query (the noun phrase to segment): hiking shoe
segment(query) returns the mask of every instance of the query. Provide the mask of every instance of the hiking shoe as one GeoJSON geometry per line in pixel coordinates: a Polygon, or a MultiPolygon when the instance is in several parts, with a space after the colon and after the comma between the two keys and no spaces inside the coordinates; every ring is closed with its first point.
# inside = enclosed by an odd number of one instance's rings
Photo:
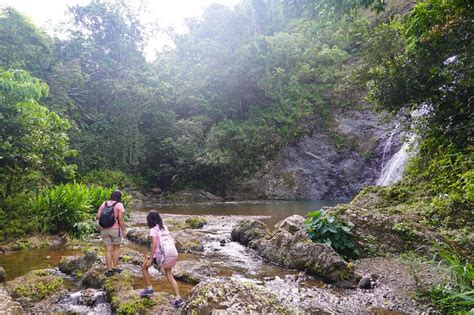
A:
{"type": "Polygon", "coordinates": [[[140,294],[140,297],[150,297],[153,293],[153,289],[148,289],[148,288],[146,289],[141,292],[140,292],[139,296],[140,294]]]}
{"type": "Polygon", "coordinates": [[[172,305],[175,307],[180,307],[184,305],[185,303],[183,299],[179,298],[172,302],[172,305]]]}
{"type": "Polygon", "coordinates": [[[115,268],[111,271],[115,274],[117,274],[122,272],[124,270],[119,268],[115,268]]]}
{"type": "Polygon", "coordinates": [[[108,277],[112,276],[116,273],[112,270],[108,270],[110,271],[105,272],[105,276],[108,277]]]}

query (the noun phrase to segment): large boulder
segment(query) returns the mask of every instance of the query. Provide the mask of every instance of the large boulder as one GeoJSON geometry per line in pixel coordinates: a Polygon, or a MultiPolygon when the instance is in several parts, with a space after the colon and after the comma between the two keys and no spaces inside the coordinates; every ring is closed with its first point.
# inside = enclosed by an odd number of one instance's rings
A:
{"type": "Polygon", "coordinates": [[[207,235],[199,231],[189,230],[183,230],[171,234],[174,238],[175,244],[178,252],[183,253],[195,253],[204,251],[203,240],[207,235]]]}
{"type": "Polygon", "coordinates": [[[262,222],[258,220],[245,220],[242,221],[234,227],[231,233],[231,239],[244,245],[248,245],[253,248],[253,243],[259,240],[268,236],[269,234],[269,230],[267,226],[262,222]]]}
{"type": "Polygon", "coordinates": [[[42,300],[51,296],[64,288],[64,282],[63,278],[57,275],[51,270],[35,270],[6,283],[6,289],[13,299],[24,299],[32,302],[36,302],[42,300]]]}
{"type": "Polygon", "coordinates": [[[279,222],[274,226],[276,231],[286,231],[292,234],[293,234],[304,229],[305,227],[305,218],[299,215],[292,215],[279,222]]]}
{"type": "Polygon", "coordinates": [[[177,262],[173,269],[173,274],[176,279],[193,284],[196,284],[205,279],[215,274],[219,271],[210,267],[207,264],[194,261],[183,260],[177,262]]]}
{"type": "Polygon", "coordinates": [[[302,217],[292,216],[276,224],[278,228],[273,235],[269,234],[264,227],[264,223],[257,220],[248,221],[244,221],[234,227],[232,234],[232,239],[250,247],[255,250],[262,257],[274,263],[287,267],[305,271],[323,278],[330,282],[336,282],[354,277],[351,269],[344,259],[327,244],[313,243],[309,238],[304,229],[301,221],[302,217]]]}
{"type": "Polygon", "coordinates": [[[67,256],[63,257],[59,263],[58,267],[60,271],[69,275],[77,276],[81,276],[84,272],[90,269],[94,264],[100,260],[95,252],[90,251],[81,256],[67,256]]]}
{"type": "Polygon", "coordinates": [[[124,271],[123,273],[117,274],[106,279],[104,285],[104,289],[107,295],[107,299],[111,303],[113,311],[119,314],[154,314],[161,313],[171,314],[178,313],[177,310],[172,307],[173,296],[163,292],[155,292],[151,298],[143,298],[139,297],[140,290],[134,290],[133,285],[133,281],[134,281],[132,273],[128,271],[124,271]]]}
{"type": "Polygon", "coordinates": [[[149,229],[145,228],[137,227],[136,228],[132,228],[127,230],[127,238],[131,241],[138,244],[143,245],[149,246],[151,243],[149,236],[149,229]]]}
{"type": "Polygon", "coordinates": [[[105,273],[107,269],[104,263],[100,262],[99,262],[95,264],[90,268],[90,269],[86,271],[82,277],[82,278],[81,282],[84,287],[89,288],[95,288],[99,289],[103,286],[106,279],[105,273]]]}
{"type": "Polygon", "coordinates": [[[196,314],[235,313],[243,314],[256,313],[273,313],[271,314],[283,313],[287,314],[291,312],[283,304],[279,303],[275,295],[250,283],[244,283],[234,280],[226,278],[221,278],[217,279],[211,279],[202,282],[193,288],[187,301],[184,311],[189,314],[196,314]]]}
{"type": "MultiPolygon", "coordinates": [[[[86,272],[84,274],[81,281],[82,285],[87,288],[94,288],[98,289],[102,288],[107,278],[105,275],[105,273],[107,270],[104,262],[99,262],[95,264],[86,272]]],[[[123,270],[123,272],[127,271],[135,277],[141,277],[142,273],[141,271],[141,267],[135,264],[127,263],[120,263],[118,267],[123,270]]]]}

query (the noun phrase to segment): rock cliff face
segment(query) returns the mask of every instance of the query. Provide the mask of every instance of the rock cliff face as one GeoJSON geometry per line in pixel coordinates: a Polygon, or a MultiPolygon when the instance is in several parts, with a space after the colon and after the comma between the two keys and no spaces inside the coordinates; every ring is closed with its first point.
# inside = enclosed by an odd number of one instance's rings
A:
{"type": "Polygon", "coordinates": [[[367,108],[360,110],[348,110],[335,114],[333,126],[326,131],[315,129],[295,144],[285,148],[278,154],[274,160],[266,163],[262,169],[251,178],[236,188],[229,190],[226,197],[237,199],[276,199],[299,200],[319,199],[336,200],[347,200],[352,198],[365,186],[375,184],[383,166],[401,147],[401,130],[394,130],[396,124],[384,122],[382,115],[374,112],[367,108]]]}

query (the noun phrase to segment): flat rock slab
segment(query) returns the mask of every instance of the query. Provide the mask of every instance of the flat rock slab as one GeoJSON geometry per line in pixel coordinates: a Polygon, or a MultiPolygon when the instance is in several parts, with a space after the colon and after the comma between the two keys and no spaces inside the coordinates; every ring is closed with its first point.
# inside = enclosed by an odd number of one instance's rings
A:
{"type": "Polygon", "coordinates": [[[217,269],[209,267],[208,264],[197,262],[195,261],[183,260],[177,262],[173,269],[173,274],[176,279],[193,284],[197,284],[201,281],[218,273],[217,269]]]}
{"type": "Polygon", "coordinates": [[[228,278],[214,278],[202,282],[193,288],[185,306],[184,311],[189,314],[212,314],[221,312],[245,314],[252,313],[266,313],[279,314],[283,313],[287,314],[291,311],[281,304],[280,304],[272,293],[256,286],[250,283],[245,283],[228,278]]]}

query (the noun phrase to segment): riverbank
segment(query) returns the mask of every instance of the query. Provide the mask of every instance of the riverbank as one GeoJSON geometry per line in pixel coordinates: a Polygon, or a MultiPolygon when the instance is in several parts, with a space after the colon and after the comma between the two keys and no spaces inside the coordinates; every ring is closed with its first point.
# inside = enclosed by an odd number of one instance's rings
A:
{"type": "MultiPolygon", "coordinates": [[[[335,313],[353,312],[356,304],[360,313],[395,312],[418,313],[426,311],[429,307],[413,299],[413,292],[448,280],[449,276],[445,271],[417,258],[401,258],[395,255],[384,258],[368,258],[350,262],[353,273],[366,278],[370,281],[367,289],[358,288],[358,281],[335,284],[324,282],[321,278],[304,271],[276,265],[261,257],[258,252],[231,240],[231,231],[244,220],[269,220],[269,216],[229,215],[205,215],[195,216],[180,214],[163,214],[164,220],[174,235],[180,255],[175,274],[187,303],[184,310],[204,312],[213,309],[268,311],[279,313],[289,311],[335,313]],[[261,303],[264,296],[269,303],[261,303]],[[221,294],[233,291],[233,295],[221,294]],[[241,305],[239,301],[245,301],[246,305],[241,305]]],[[[17,272],[12,280],[15,266],[6,268],[8,282],[5,286],[10,295],[12,282],[26,282],[32,270],[42,269],[53,270],[55,275],[66,280],[67,285],[38,301],[32,301],[30,296],[14,296],[25,309],[69,311],[80,309],[84,312],[111,311],[136,312],[140,311],[154,312],[158,311],[181,312],[168,307],[171,291],[163,276],[156,272],[152,273],[155,290],[161,292],[153,301],[138,300],[135,295],[143,285],[140,269],[143,254],[147,251],[147,230],[144,225],[146,211],[133,211],[130,219],[128,236],[124,239],[120,264],[127,271],[114,277],[115,281],[124,283],[123,288],[111,288],[103,275],[104,261],[103,252],[98,235],[83,241],[70,241],[60,249],[29,249],[29,254],[38,256],[36,261],[20,258],[21,252],[0,255],[0,266],[8,256],[11,261],[23,261],[23,275],[17,272]],[[48,262],[42,265],[41,260],[48,262]]],[[[273,226],[268,224],[270,233],[274,232],[273,226]]]]}

